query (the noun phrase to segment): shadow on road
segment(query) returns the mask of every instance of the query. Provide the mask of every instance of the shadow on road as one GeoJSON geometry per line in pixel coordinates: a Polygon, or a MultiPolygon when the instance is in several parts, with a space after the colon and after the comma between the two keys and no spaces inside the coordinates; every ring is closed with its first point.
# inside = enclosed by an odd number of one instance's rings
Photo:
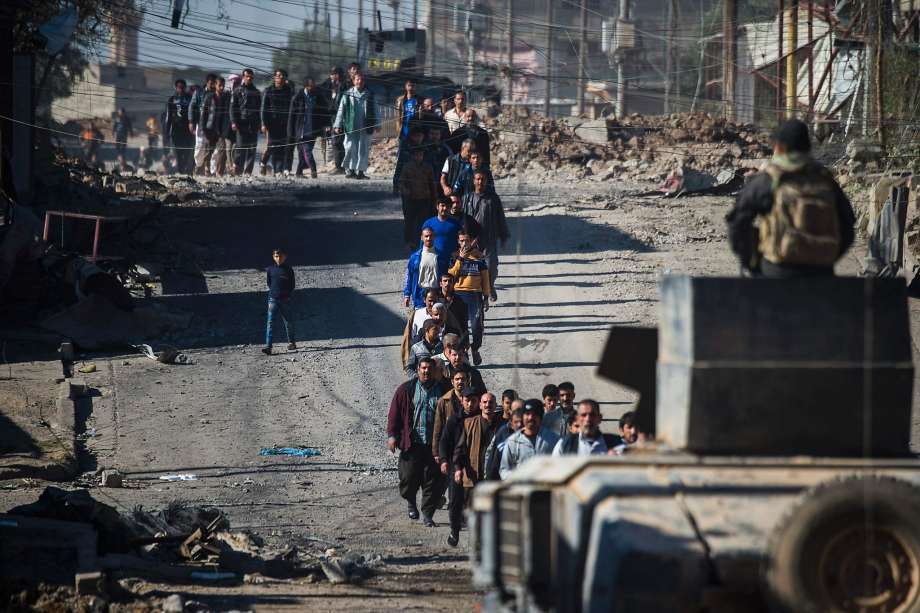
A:
{"type": "MultiPolygon", "coordinates": [[[[291,302],[297,342],[322,340],[385,337],[399,334],[405,324],[404,320],[350,287],[333,288],[302,288],[295,290],[291,302]]],[[[191,312],[196,316],[189,331],[189,338],[183,339],[183,348],[217,347],[233,344],[257,344],[265,341],[266,299],[265,291],[250,292],[178,295],[160,297],[159,301],[170,309],[191,312]]],[[[276,344],[287,340],[280,319],[276,323],[274,337],[276,344]]]]}

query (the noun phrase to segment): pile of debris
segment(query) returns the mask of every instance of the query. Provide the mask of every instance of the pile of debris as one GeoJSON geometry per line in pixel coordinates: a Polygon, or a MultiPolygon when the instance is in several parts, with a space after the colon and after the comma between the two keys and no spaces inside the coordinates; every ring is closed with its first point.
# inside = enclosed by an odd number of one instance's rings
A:
{"type": "Polygon", "coordinates": [[[137,508],[127,516],[92,498],[87,490],[66,491],[48,486],[36,502],[11,509],[7,515],[0,515],[0,539],[9,544],[0,553],[0,574],[6,578],[76,585],[77,590],[95,591],[115,578],[136,577],[152,580],[190,582],[264,583],[269,580],[299,579],[309,582],[329,581],[335,584],[365,580],[382,561],[381,557],[367,558],[327,550],[320,552],[302,551],[295,546],[269,547],[258,535],[245,531],[231,531],[229,521],[218,509],[187,506],[175,503],[166,509],[153,512],[137,508]],[[57,549],[56,564],[48,564],[47,548],[57,549]],[[45,535],[36,542],[36,533],[45,535]]]}
{"type": "Polygon", "coordinates": [[[606,118],[595,120],[554,120],[520,111],[515,115],[491,120],[493,172],[496,178],[560,170],[579,178],[595,175],[604,180],[615,179],[625,175],[638,180],[661,181],[677,168],[688,168],[714,175],[764,158],[770,154],[769,135],[751,126],[739,125],[705,113],[646,116],[635,114],[621,120],[606,118]]]}
{"type": "MultiPolygon", "coordinates": [[[[647,116],[635,114],[621,120],[610,118],[591,120],[572,118],[556,120],[529,111],[524,107],[516,107],[513,112],[485,120],[485,126],[491,136],[492,171],[495,178],[523,176],[544,176],[549,173],[564,173],[566,177],[596,176],[603,181],[627,176],[636,180],[662,181],[678,168],[689,168],[715,176],[724,171],[746,166],[756,168],[771,152],[769,134],[752,126],[736,124],[706,113],[647,116]]],[[[371,156],[375,174],[385,176],[392,175],[398,146],[395,139],[384,139],[374,144],[371,156]]]]}
{"type": "Polygon", "coordinates": [[[0,202],[0,314],[6,323],[20,329],[36,323],[43,333],[50,332],[71,340],[85,350],[153,338],[183,322],[172,322],[158,305],[137,302],[137,298],[151,296],[160,273],[175,268],[179,255],[164,233],[159,217],[161,207],[174,201],[207,198],[194,178],[180,177],[130,176],[104,172],[60,152],[40,173],[42,186],[30,208],[2,196],[0,202]]]}

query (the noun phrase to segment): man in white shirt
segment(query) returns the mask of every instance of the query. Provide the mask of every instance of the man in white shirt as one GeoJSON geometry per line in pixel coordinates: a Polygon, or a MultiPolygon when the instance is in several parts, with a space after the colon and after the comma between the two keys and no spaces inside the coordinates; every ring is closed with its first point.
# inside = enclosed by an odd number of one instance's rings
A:
{"type": "Polygon", "coordinates": [[[444,115],[444,120],[447,122],[449,131],[452,133],[464,125],[464,115],[467,108],[466,103],[466,94],[462,91],[457,91],[454,97],[454,108],[447,111],[444,115]]]}

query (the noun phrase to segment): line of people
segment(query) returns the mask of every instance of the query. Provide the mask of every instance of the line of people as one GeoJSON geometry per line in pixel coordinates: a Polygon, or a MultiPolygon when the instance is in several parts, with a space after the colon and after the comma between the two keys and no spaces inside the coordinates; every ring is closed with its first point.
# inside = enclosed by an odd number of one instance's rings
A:
{"type": "MultiPolygon", "coordinates": [[[[462,359],[463,352],[455,339],[450,339],[442,354],[420,358],[411,377],[396,389],[390,404],[387,423],[388,450],[398,454],[399,493],[406,501],[408,518],[421,521],[426,527],[437,527],[434,517],[437,510],[447,505],[450,530],[447,543],[456,547],[464,524],[463,513],[470,503],[472,488],[481,481],[504,479],[516,468],[532,457],[540,455],[619,455],[639,440],[633,413],[627,412],[619,418],[619,434],[606,434],[599,429],[602,419],[599,404],[590,398],[576,402],[575,387],[571,382],[544,386],[541,399],[522,400],[514,389],[504,389],[500,397],[485,388],[478,371],[462,359]]],[[[423,333],[433,341],[437,324],[429,318],[423,325],[423,333]]]]}
{"type": "MultiPolygon", "coordinates": [[[[333,67],[327,80],[319,85],[312,77],[304,78],[301,89],[292,83],[283,69],[275,69],[271,85],[260,91],[255,85],[252,68],[224,77],[208,73],[202,85],[189,87],[184,79],[177,80],[162,117],[163,145],[172,149],[175,172],[200,175],[253,174],[258,157],[260,174],[318,175],[314,149],[317,139],[323,138],[335,164],[334,173],[357,179],[367,178],[372,137],[380,126],[377,103],[359,63],[351,63],[346,74],[340,67],[333,67]],[[259,159],[258,150],[259,134],[266,141],[259,159]]],[[[438,184],[437,179],[449,156],[459,153],[464,141],[471,140],[481,154],[483,168],[489,169],[489,136],[475,110],[467,106],[464,91],[436,103],[434,99],[416,96],[417,83],[411,78],[404,83],[404,93],[395,101],[399,147],[393,182],[395,191],[414,201],[421,200],[417,172],[400,182],[403,169],[411,165],[416,148],[424,148],[423,158],[432,166],[436,192],[443,197],[472,190],[472,176],[450,176],[451,182],[438,184]]],[[[159,133],[155,122],[148,121],[148,139],[153,150],[159,133]]]]}
{"type": "Polygon", "coordinates": [[[302,88],[294,86],[283,69],[275,69],[271,86],[259,90],[253,82],[254,70],[247,68],[238,75],[220,76],[208,73],[202,86],[189,88],[184,78],[175,81],[175,91],[167,101],[163,121],[164,145],[171,147],[175,158],[175,170],[180,173],[206,175],[252,175],[258,158],[261,175],[291,173],[301,177],[307,172],[316,179],[318,169],[313,150],[317,139],[324,137],[331,148],[336,168],[334,173],[356,178],[366,178],[371,137],[378,127],[376,104],[372,92],[368,90],[359,64],[354,63],[349,67],[347,84],[343,69],[334,66],[328,80],[318,85],[313,78],[304,78],[302,88]],[[266,144],[258,157],[258,141],[261,133],[266,144]]]}

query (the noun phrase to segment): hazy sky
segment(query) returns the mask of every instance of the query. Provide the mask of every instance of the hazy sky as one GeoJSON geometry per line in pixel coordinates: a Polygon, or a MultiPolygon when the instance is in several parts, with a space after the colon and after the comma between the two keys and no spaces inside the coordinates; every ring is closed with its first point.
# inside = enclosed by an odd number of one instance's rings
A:
{"type": "MultiPolygon", "coordinates": [[[[333,33],[338,29],[338,2],[334,0],[189,0],[191,11],[184,19],[185,23],[180,29],[170,29],[171,0],[136,0],[137,6],[146,8],[139,39],[140,63],[148,65],[183,66],[197,65],[225,72],[248,66],[267,73],[271,68],[271,49],[264,45],[285,46],[287,31],[301,29],[304,19],[313,19],[315,9],[323,22],[324,7],[328,6],[333,33]]],[[[358,0],[342,0],[342,28],[346,39],[353,39],[358,25],[358,0]]],[[[404,0],[399,5],[400,27],[409,27],[412,19],[413,0],[404,0]]],[[[394,12],[384,0],[377,2],[386,29],[392,28],[394,12]]],[[[364,25],[369,28],[372,1],[364,0],[364,25]]]]}

